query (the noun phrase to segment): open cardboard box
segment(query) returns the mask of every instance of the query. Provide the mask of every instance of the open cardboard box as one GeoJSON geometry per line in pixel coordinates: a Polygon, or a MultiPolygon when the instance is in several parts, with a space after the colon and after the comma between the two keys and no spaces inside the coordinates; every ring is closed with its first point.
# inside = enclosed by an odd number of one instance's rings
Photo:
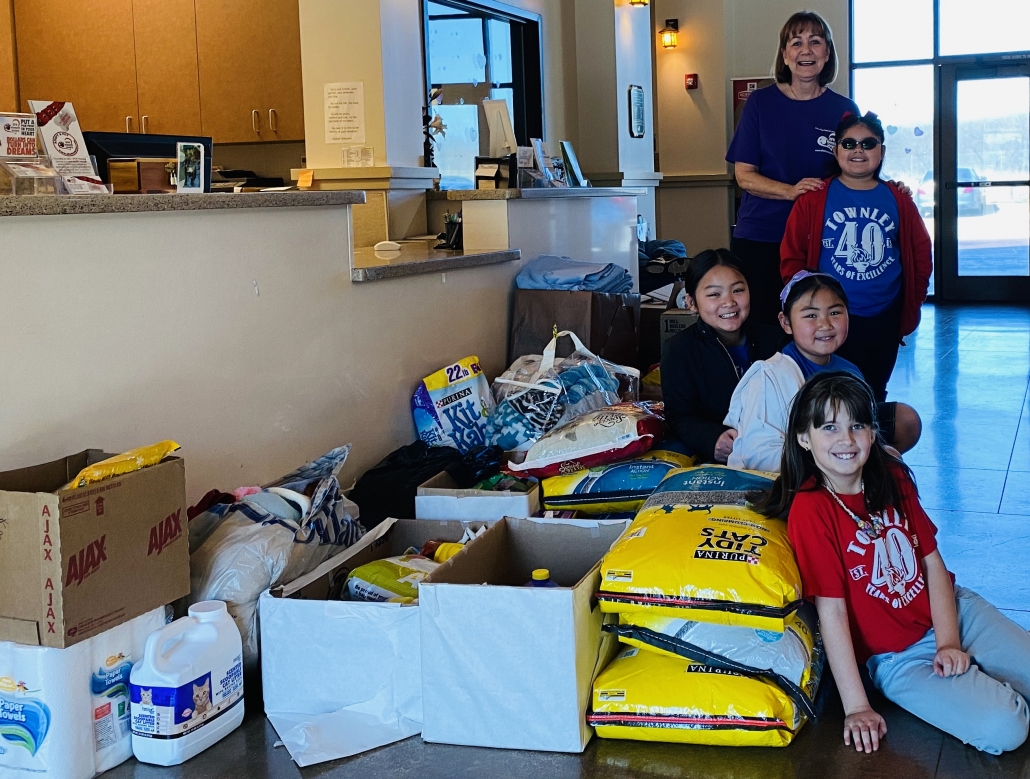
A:
{"type": "Polygon", "coordinates": [[[528,493],[510,491],[491,491],[468,489],[460,489],[448,473],[442,472],[418,487],[415,502],[417,519],[442,519],[497,520],[507,516],[520,517],[531,517],[540,512],[540,487],[538,481],[528,493]]]}
{"type": "Polygon", "coordinates": [[[63,488],[85,467],[111,456],[93,448],[46,464],[0,473],[0,640],[57,648],[70,647],[190,593],[188,538],[186,528],[185,461],[172,456],[155,465],[75,489],[63,488]]]}
{"type": "Polygon", "coordinates": [[[629,520],[560,520],[507,518],[420,584],[419,616],[422,659],[423,737],[426,741],[462,745],[581,753],[593,733],[585,719],[594,678],[610,660],[617,645],[613,636],[601,632],[602,615],[594,596],[600,585],[599,561],[629,525],[629,520]],[[557,588],[532,588],[524,586],[535,568],[548,568],[557,588]]]}
{"type": "MultiPolygon", "coordinates": [[[[410,547],[419,548],[429,540],[459,541],[467,526],[475,530],[495,523],[448,520],[408,520],[386,519],[351,547],[304,576],[261,595],[259,603],[264,710],[295,761],[302,766],[353,755],[421,732],[422,717],[420,643],[417,605],[338,600],[349,571],[374,560],[401,555],[410,547]]],[[[447,568],[495,530],[491,528],[437,570],[447,568]]]]}

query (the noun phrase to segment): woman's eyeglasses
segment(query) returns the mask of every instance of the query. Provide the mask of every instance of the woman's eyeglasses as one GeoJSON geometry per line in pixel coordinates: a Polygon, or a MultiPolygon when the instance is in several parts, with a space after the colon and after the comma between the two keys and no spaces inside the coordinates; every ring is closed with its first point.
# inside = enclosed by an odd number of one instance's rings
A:
{"type": "Polygon", "coordinates": [[[874,137],[867,137],[859,141],[853,138],[845,138],[839,141],[839,145],[846,150],[853,150],[860,145],[863,150],[869,151],[874,149],[880,145],[881,141],[874,137]]]}

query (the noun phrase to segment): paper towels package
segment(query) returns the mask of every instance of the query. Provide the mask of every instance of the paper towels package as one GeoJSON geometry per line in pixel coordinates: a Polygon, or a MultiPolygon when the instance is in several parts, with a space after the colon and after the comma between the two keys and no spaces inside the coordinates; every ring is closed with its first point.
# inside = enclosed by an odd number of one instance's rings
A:
{"type": "Polygon", "coordinates": [[[338,599],[349,571],[374,560],[397,555],[431,540],[458,541],[467,528],[491,527],[436,570],[447,568],[493,532],[500,522],[467,522],[452,520],[386,520],[365,535],[360,541],[304,577],[260,595],[259,602],[264,710],[295,762],[301,767],[353,755],[415,735],[422,730],[422,700],[418,605],[346,601],[338,599]]]}
{"type": "Polygon", "coordinates": [[[121,764],[132,755],[129,721],[129,676],[133,662],[141,657],[148,635],[165,624],[165,607],[161,607],[66,649],[36,647],[10,642],[0,642],[0,775],[35,776],[50,779],[86,779],[121,764]]]}

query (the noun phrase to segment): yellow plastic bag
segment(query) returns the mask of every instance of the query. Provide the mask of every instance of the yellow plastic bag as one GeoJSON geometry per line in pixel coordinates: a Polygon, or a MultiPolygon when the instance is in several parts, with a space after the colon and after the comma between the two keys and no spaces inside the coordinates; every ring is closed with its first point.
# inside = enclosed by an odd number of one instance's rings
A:
{"type": "Polygon", "coordinates": [[[347,591],[351,600],[378,602],[405,603],[417,603],[419,582],[439,567],[439,563],[417,554],[406,554],[401,556],[376,560],[356,568],[349,574],[346,581],[347,591]]]}
{"type": "Polygon", "coordinates": [[[550,510],[573,510],[591,514],[637,512],[670,471],[690,466],[696,461],[693,457],[682,453],[659,448],[622,462],[605,465],[547,478],[542,481],[544,508],[550,510]]]}
{"type": "Polygon", "coordinates": [[[180,446],[174,441],[169,440],[137,448],[85,467],[64,489],[76,489],[105,479],[139,470],[158,463],[168,455],[178,450],[180,446]]]}
{"type": "Polygon", "coordinates": [[[782,633],[785,621],[801,604],[802,593],[800,576],[783,521],[764,517],[745,506],[746,495],[769,486],[772,480],[761,474],[711,466],[672,471],[645,504],[630,527],[604,558],[601,567],[602,584],[598,596],[604,612],[630,613],[644,611],[690,620],[753,627],[782,633]]]}
{"type": "Polygon", "coordinates": [[[587,718],[599,737],[651,741],[732,746],[787,746],[807,719],[803,711],[776,685],[729,671],[636,648],[627,648],[595,680],[592,697],[592,709],[587,718]]]}

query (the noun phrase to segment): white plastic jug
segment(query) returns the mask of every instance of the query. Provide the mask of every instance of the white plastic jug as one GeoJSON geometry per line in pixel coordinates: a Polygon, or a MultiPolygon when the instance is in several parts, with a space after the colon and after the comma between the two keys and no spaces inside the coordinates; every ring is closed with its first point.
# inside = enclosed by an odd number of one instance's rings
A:
{"type": "Polygon", "coordinates": [[[132,747],[134,755],[142,762],[165,766],[181,764],[223,738],[240,725],[244,716],[242,650],[242,640],[238,629],[222,601],[203,601],[190,607],[187,616],[152,633],[147,640],[142,660],[133,666],[130,677],[132,747]]]}

